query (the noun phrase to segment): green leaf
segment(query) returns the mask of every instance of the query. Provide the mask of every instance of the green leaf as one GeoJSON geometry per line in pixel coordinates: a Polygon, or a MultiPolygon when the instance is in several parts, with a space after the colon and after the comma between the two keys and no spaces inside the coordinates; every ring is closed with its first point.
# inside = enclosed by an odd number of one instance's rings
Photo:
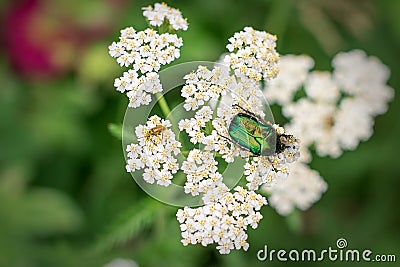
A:
{"type": "Polygon", "coordinates": [[[122,140],[122,124],[118,124],[110,123],[108,125],[108,129],[112,136],[116,137],[117,139],[122,140]]]}
{"type": "Polygon", "coordinates": [[[50,265],[38,264],[39,258],[48,256],[39,253],[48,248],[53,249],[45,240],[60,240],[57,238],[63,238],[74,235],[80,230],[83,222],[83,215],[81,210],[71,198],[61,191],[49,188],[39,187],[28,187],[28,178],[24,176],[23,172],[12,170],[1,173],[0,178],[0,245],[0,266],[48,266],[50,265]]]}
{"type": "Polygon", "coordinates": [[[83,222],[83,216],[81,211],[69,196],[57,190],[48,188],[40,187],[26,188],[27,178],[13,175],[8,177],[4,177],[0,180],[0,184],[5,190],[0,190],[0,217],[4,218],[0,223],[0,233],[4,233],[3,231],[13,239],[17,236],[31,237],[73,233],[80,229],[83,222]]]}
{"type": "Polygon", "coordinates": [[[28,221],[30,223],[24,228],[29,230],[33,233],[41,235],[46,235],[76,232],[82,226],[83,220],[83,215],[81,211],[69,197],[58,191],[46,188],[34,188],[25,197],[26,202],[25,207],[26,214],[30,214],[31,216],[28,221]]]}
{"type": "Polygon", "coordinates": [[[146,198],[121,214],[121,215],[116,221],[112,223],[108,230],[101,236],[100,236],[95,245],[95,251],[101,252],[104,251],[109,250],[118,245],[125,243],[136,236],[144,229],[148,227],[153,224],[156,218],[160,205],[156,205],[153,199],[146,198]]]}

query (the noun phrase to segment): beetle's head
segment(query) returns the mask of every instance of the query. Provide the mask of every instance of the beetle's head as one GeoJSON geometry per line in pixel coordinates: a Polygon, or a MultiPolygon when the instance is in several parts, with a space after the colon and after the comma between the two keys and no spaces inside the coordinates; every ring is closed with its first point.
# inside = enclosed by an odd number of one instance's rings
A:
{"type": "Polygon", "coordinates": [[[294,136],[293,135],[279,134],[281,135],[277,135],[276,148],[276,153],[278,153],[278,154],[284,151],[289,146],[285,145],[287,144],[289,139],[294,138],[294,136]]]}

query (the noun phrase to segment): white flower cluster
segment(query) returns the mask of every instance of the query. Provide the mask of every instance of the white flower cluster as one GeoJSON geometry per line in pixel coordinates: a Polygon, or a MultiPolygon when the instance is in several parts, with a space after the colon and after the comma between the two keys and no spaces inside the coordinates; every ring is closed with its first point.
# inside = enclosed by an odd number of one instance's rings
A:
{"type": "Polygon", "coordinates": [[[384,113],[387,109],[387,104],[393,97],[393,89],[386,85],[389,75],[389,69],[374,57],[367,57],[364,51],[356,50],[345,53],[339,53],[333,60],[332,64],[334,68],[333,72],[321,71],[308,71],[313,65],[313,61],[310,57],[289,55],[281,57],[280,68],[280,73],[276,80],[267,82],[264,92],[265,96],[273,102],[281,105],[283,114],[291,121],[284,127],[302,140],[301,155],[299,161],[293,164],[289,176],[284,180],[277,180],[276,184],[269,185],[268,183],[261,188],[270,195],[270,203],[281,215],[286,215],[292,211],[295,206],[303,210],[310,207],[327,190],[327,185],[317,171],[313,170],[307,165],[311,160],[311,154],[308,148],[314,145],[316,151],[319,156],[327,156],[338,157],[346,150],[355,149],[361,141],[367,140],[373,133],[374,116],[384,113]],[[295,94],[303,88],[306,95],[295,100],[295,94]]]}
{"type": "Polygon", "coordinates": [[[180,151],[181,143],[175,140],[175,135],[172,130],[168,129],[171,125],[168,120],[164,120],[155,115],[148,119],[146,125],[138,125],[135,130],[135,133],[139,142],[136,144],[133,143],[127,146],[126,150],[128,158],[126,168],[127,172],[133,172],[137,170],[144,169],[143,178],[146,182],[152,184],[156,181],[158,185],[166,186],[170,185],[174,174],[178,171],[179,166],[175,157],[180,151]]]}
{"type": "Polygon", "coordinates": [[[347,53],[340,53],[336,55],[332,62],[334,69],[333,75],[334,79],[343,92],[354,97],[356,99],[362,102],[367,108],[367,112],[372,116],[385,113],[388,107],[388,102],[394,98],[394,90],[386,84],[390,75],[390,69],[382,63],[379,59],[373,56],[368,57],[364,51],[358,50],[354,50],[347,53]]]}
{"type": "Polygon", "coordinates": [[[335,135],[333,128],[339,125],[334,123],[337,110],[336,103],[338,101],[339,91],[332,80],[330,72],[320,72],[314,71],[309,76],[305,84],[305,90],[308,97],[299,99],[299,101],[290,103],[283,107],[282,111],[285,116],[291,118],[290,124],[286,127],[301,137],[304,145],[308,146],[315,143],[315,149],[319,155],[333,155],[340,156],[341,150],[338,138],[347,138],[342,135],[347,135],[346,131],[339,135],[335,135]]]}
{"type": "Polygon", "coordinates": [[[162,91],[162,86],[160,82],[158,74],[154,72],[150,72],[143,75],[139,77],[138,73],[132,70],[128,70],[128,71],[124,73],[122,77],[115,79],[114,85],[119,92],[124,93],[126,90],[129,100],[128,108],[129,107],[135,108],[141,105],[148,105],[151,101],[151,95],[162,91]]]}
{"type": "MultiPolygon", "coordinates": [[[[118,42],[113,42],[109,47],[109,53],[111,57],[116,58],[121,67],[127,67],[131,68],[120,77],[115,79],[114,84],[117,90],[123,93],[126,92],[129,99],[129,107],[135,108],[141,105],[148,105],[151,101],[151,95],[162,91],[162,86],[160,82],[158,72],[162,66],[170,63],[180,57],[180,48],[183,44],[182,39],[175,34],[165,33],[160,34],[155,30],[149,28],[138,32],[131,26],[121,30],[118,42]]],[[[155,10],[150,10],[151,7],[145,8],[144,13],[146,17],[155,19],[158,15],[164,20],[165,15],[172,27],[187,27],[187,23],[181,16],[180,12],[163,4],[156,4],[155,10]],[[182,23],[182,19],[186,24],[182,23]]]]}
{"type": "Polygon", "coordinates": [[[262,117],[265,115],[263,111],[264,107],[263,99],[263,94],[260,87],[260,82],[242,75],[241,77],[237,77],[236,87],[232,88],[232,103],[236,104],[243,108],[247,110],[253,110],[255,114],[262,117]]]}
{"type": "MultiPolygon", "coordinates": [[[[303,85],[306,96],[294,102],[281,102],[283,114],[290,119],[290,123],[285,127],[300,138],[305,146],[315,145],[317,155],[337,157],[341,155],[344,150],[354,150],[360,142],[369,139],[373,132],[374,116],[384,113],[387,109],[387,104],[393,97],[393,89],[386,85],[389,74],[388,68],[374,57],[368,58],[365,53],[359,50],[346,53],[340,53],[333,59],[334,73],[318,71],[307,73],[307,68],[303,68],[302,75],[292,74],[297,77],[307,75],[303,85]]],[[[267,87],[264,94],[278,94],[271,92],[276,88],[267,87]]],[[[292,65],[299,64],[299,60],[293,60],[293,56],[287,60],[292,60],[292,65]]],[[[291,101],[293,93],[287,98],[291,101]]],[[[292,75],[288,73],[287,78],[292,75]]]]}
{"type": "Polygon", "coordinates": [[[266,97],[270,104],[276,103],[282,105],[286,104],[292,101],[295,94],[303,84],[307,77],[309,70],[313,67],[314,63],[313,59],[308,56],[304,55],[299,56],[293,55],[283,55],[278,62],[279,69],[279,73],[276,78],[266,82],[265,87],[264,93],[266,97]]]}
{"type": "MultiPolygon", "coordinates": [[[[199,193],[205,193],[209,192],[218,187],[222,187],[222,175],[218,171],[217,165],[217,161],[214,159],[214,155],[207,151],[203,151],[196,149],[190,150],[190,152],[186,160],[182,164],[182,168],[181,168],[186,175],[187,179],[184,187],[185,189],[185,193],[190,194],[194,196],[199,195],[199,193]]],[[[205,203],[210,202],[203,199],[205,203]]]]}
{"type": "MultiPolygon", "coordinates": [[[[221,95],[220,102],[226,106],[231,106],[235,104],[248,110],[252,110],[256,115],[263,117],[265,116],[264,111],[264,105],[266,104],[262,89],[261,82],[252,78],[248,77],[244,75],[240,75],[233,73],[227,90],[228,93],[221,95]]],[[[219,65],[225,66],[225,70],[230,68],[230,66],[223,62],[227,54],[225,52],[220,58],[216,65],[221,66],[219,65]]],[[[216,102],[217,101],[210,101],[210,105],[214,107],[216,102]]]]}
{"type": "Polygon", "coordinates": [[[231,53],[226,56],[224,61],[235,71],[235,75],[239,77],[242,76],[246,76],[257,81],[264,79],[267,80],[274,78],[278,74],[279,70],[277,63],[279,56],[275,49],[276,45],[276,36],[270,34],[263,31],[257,31],[250,27],[245,27],[244,30],[236,33],[229,40],[227,48],[231,53]]]}
{"type": "Polygon", "coordinates": [[[278,213],[285,216],[292,212],[295,207],[297,207],[302,210],[308,209],[312,204],[320,199],[322,193],[326,191],[327,185],[317,171],[310,169],[308,165],[298,162],[292,165],[290,175],[284,180],[278,180],[274,186],[263,186],[263,189],[270,194],[269,200],[269,204],[276,209],[278,213]]]}
{"type": "MultiPolygon", "coordinates": [[[[245,174],[251,175],[247,178],[250,183],[248,185],[250,190],[256,190],[257,186],[254,187],[257,181],[267,181],[265,174],[271,172],[271,175],[287,175],[289,169],[288,165],[299,158],[299,140],[292,136],[285,137],[285,133],[283,128],[276,124],[271,125],[275,132],[276,138],[280,138],[276,142],[280,142],[286,148],[270,156],[260,156],[254,155],[248,151],[240,147],[230,140],[229,127],[232,120],[235,115],[244,110],[240,107],[220,107],[217,111],[217,116],[212,122],[213,127],[215,129],[210,136],[214,141],[214,146],[209,148],[221,154],[227,163],[233,162],[235,156],[249,157],[250,165],[257,166],[257,170],[253,171],[247,170],[245,174]],[[261,179],[255,179],[257,171],[261,179]],[[258,158],[264,158],[261,160],[258,158]]],[[[250,109],[255,114],[263,112],[261,110],[250,109]]],[[[249,166],[247,163],[245,166],[249,166]]]]}
{"type": "Polygon", "coordinates": [[[117,58],[117,62],[122,66],[128,67],[132,65],[132,68],[124,73],[122,77],[116,78],[114,82],[116,89],[122,93],[126,91],[129,98],[129,107],[137,108],[141,105],[148,105],[151,101],[151,95],[162,91],[162,86],[160,82],[158,72],[161,66],[171,62],[180,56],[179,46],[182,47],[182,39],[173,34],[165,33],[160,35],[155,30],[147,29],[143,31],[137,32],[131,27],[121,30],[120,42],[114,42],[110,45],[109,50],[111,56],[117,58]]]}
{"type": "MultiPolygon", "coordinates": [[[[299,140],[291,135],[286,135],[283,128],[262,120],[265,116],[264,111],[263,93],[260,84],[260,79],[270,79],[278,73],[276,61],[279,57],[275,50],[275,37],[264,32],[259,32],[249,28],[245,28],[245,32],[236,33],[227,49],[233,52],[225,57],[228,61],[228,66],[224,68],[219,64],[211,70],[204,66],[200,66],[194,71],[184,77],[186,82],[182,89],[181,94],[185,99],[184,107],[187,111],[194,110],[196,114],[191,118],[182,119],[179,123],[179,129],[186,132],[194,145],[202,144],[203,152],[196,148],[190,151],[187,160],[183,163],[182,169],[186,175],[185,193],[195,195],[201,195],[205,206],[197,209],[186,208],[178,211],[177,217],[181,225],[183,245],[200,243],[205,246],[212,243],[218,243],[217,249],[222,253],[227,253],[234,248],[239,249],[248,247],[246,230],[247,224],[255,228],[262,217],[258,213],[252,214],[250,223],[239,223],[247,221],[250,217],[243,218],[234,216],[243,212],[240,207],[254,207],[254,199],[256,195],[260,206],[265,199],[254,192],[263,184],[271,186],[276,183],[278,179],[284,179],[289,173],[289,165],[299,158],[299,140]],[[247,113],[257,123],[263,123],[269,125],[277,144],[276,152],[269,156],[255,155],[245,148],[237,144],[230,136],[229,129],[232,121],[238,113],[247,113]],[[217,161],[213,158],[218,155],[228,163],[232,163],[239,156],[247,159],[243,174],[247,180],[247,189],[237,188],[235,193],[230,193],[228,187],[224,184],[222,175],[218,171],[217,161]],[[207,224],[208,220],[219,229],[230,227],[222,225],[226,220],[218,216],[213,224],[214,213],[209,213],[210,207],[220,207],[226,210],[229,222],[235,225],[237,220],[240,225],[233,230],[234,234],[229,231],[221,232],[219,236],[214,229],[207,224]],[[249,198],[243,198],[244,193],[237,192],[247,192],[249,198]],[[225,203],[228,199],[236,202],[229,204],[225,203]],[[243,197],[235,200],[239,196],[243,197]]],[[[247,126],[244,122],[243,129],[248,130],[247,126]]]]}
{"type": "Polygon", "coordinates": [[[210,70],[204,66],[199,66],[197,70],[188,74],[184,76],[186,82],[181,91],[181,95],[185,98],[185,102],[184,107],[187,110],[195,110],[210,100],[215,101],[222,95],[225,95],[227,90],[233,86],[234,86],[234,78],[229,75],[229,69],[227,68],[217,66],[210,70]]]}
{"type": "Polygon", "coordinates": [[[228,192],[220,198],[217,202],[211,203],[195,209],[187,207],[178,210],[177,214],[177,218],[180,224],[182,240],[183,245],[194,244],[199,244],[206,246],[210,244],[217,243],[217,248],[221,254],[227,254],[234,249],[242,249],[247,250],[249,246],[247,239],[248,236],[246,232],[248,226],[253,228],[257,228],[258,224],[263,217],[259,211],[261,207],[267,204],[266,198],[252,191],[248,191],[241,187],[236,187],[233,193],[228,192]]]}
{"type": "Polygon", "coordinates": [[[179,10],[168,6],[164,3],[155,3],[154,8],[150,6],[142,8],[143,10],[143,14],[149,21],[150,25],[155,26],[161,26],[165,21],[175,30],[182,30],[186,31],[188,28],[188,24],[186,19],[184,18],[179,10]]]}
{"type": "MultiPolygon", "coordinates": [[[[267,157],[255,157],[249,162],[244,165],[245,170],[244,174],[248,182],[246,186],[247,186],[249,190],[258,190],[261,185],[269,186],[270,187],[275,185],[278,181],[283,180],[288,176],[290,172],[289,168],[289,164],[293,163],[300,157],[299,148],[300,147],[298,139],[292,136],[281,135],[279,142],[283,144],[286,148],[280,153],[275,154],[267,157]]],[[[281,131],[283,135],[283,127],[281,131]]]]}
{"type": "MultiPolygon", "coordinates": [[[[277,153],[270,156],[256,156],[247,151],[230,141],[228,127],[233,118],[239,111],[243,112],[242,108],[230,105],[216,108],[216,117],[212,119],[213,113],[211,107],[205,105],[197,110],[193,118],[181,120],[179,124],[180,130],[187,132],[193,145],[200,143],[205,145],[203,152],[197,149],[190,151],[188,158],[183,164],[182,168],[187,176],[187,181],[185,185],[185,192],[194,195],[202,193],[202,199],[206,206],[196,209],[186,209],[178,211],[178,219],[181,224],[182,236],[184,245],[200,243],[205,246],[212,243],[218,243],[217,249],[222,253],[227,253],[234,248],[238,249],[242,248],[247,249],[248,245],[246,241],[247,237],[245,233],[246,224],[242,230],[237,229],[237,234],[233,235],[228,231],[222,235],[227,239],[220,239],[211,228],[206,225],[206,220],[210,220],[214,217],[204,215],[209,206],[213,207],[220,204],[224,199],[233,197],[222,180],[222,176],[217,170],[217,164],[211,151],[218,152],[226,162],[233,162],[236,156],[248,157],[248,163],[244,165],[245,170],[244,175],[248,181],[247,186],[250,191],[244,190],[251,195],[256,195],[254,191],[264,184],[272,185],[279,179],[285,178],[289,173],[289,164],[298,159],[299,155],[299,141],[295,137],[284,134],[283,128],[277,125],[273,125],[280,143],[285,147],[281,153],[277,153]],[[207,134],[210,120],[214,130],[207,134]],[[198,225],[192,229],[190,225],[198,225]],[[244,244],[239,245],[240,241],[244,244]]],[[[226,93],[237,103],[247,103],[242,99],[256,99],[250,90],[242,90],[252,83],[242,84],[240,81],[226,93]]],[[[255,113],[262,114],[261,105],[253,105],[251,110],[255,113]]],[[[236,204],[237,209],[250,203],[245,202],[240,205],[236,204]]],[[[255,215],[251,218],[258,222],[261,217],[255,215]]],[[[202,82],[202,79],[196,79],[195,87],[202,82]]],[[[233,219],[241,221],[243,218],[233,219]]],[[[252,227],[258,227],[255,223],[252,227]]],[[[221,221],[220,217],[217,222],[221,221]]]]}
{"type": "Polygon", "coordinates": [[[207,149],[213,150],[219,153],[226,162],[231,163],[233,162],[236,156],[249,157],[251,156],[251,153],[245,150],[240,147],[235,145],[230,141],[228,129],[229,129],[229,125],[232,120],[234,116],[238,111],[231,106],[223,106],[217,108],[217,115],[212,122],[214,129],[211,134],[208,138],[213,140],[212,144],[208,144],[207,149]]]}
{"type": "Polygon", "coordinates": [[[166,33],[160,34],[155,30],[151,29],[146,29],[143,31],[136,32],[135,28],[129,27],[121,30],[120,42],[113,42],[109,47],[109,52],[112,57],[117,58],[117,62],[123,67],[128,67],[132,65],[132,70],[144,73],[153,71],[158,72],[161,66],[170,63],[181,55],[179,49],[183,44],[182,39],[175,34],[166,33]]]}
{"type": "MultiPolygon", "coordinates": [[[[195,114],[179,121],[178,128],[188,134],[191,143],[186,160],[179,166],[176,156],[180,153],[181,144],[170,129],[171,123],[154,115],[144,124],[134,128],[138,142],[128,145],[126,170],[131,173],[142,169],[145,182],[169,186],[174,174],[181,170],[186,176],[184,192],[193,196],[201,195],[204,206],[197,208],[186,207],[177,211],[177,218],[180,224],[183,245],[194,244],[216,244],[220,254],[226,254],[235,249],[248,249],[246,230],[249,226],[256,229],[261,218],[260,209],[267,204],[266,198],[254,192],[260,188],[269,195],[271,205],[282,215],[287,215],[295,208],[306,210],[326,191],[327,185],[318,172],[307,166],[311,159],[310,147],[314,147],[319,156],[339,157],[344,150],[355,149],[361,141],[366,140],[372,135],[375,116],[386,112],[388,103],[393,97],[393,89],[386,85],[390,71],[376,57],[368,57],[364,52],[357,50],[336,55],[332,62],[333,71],[310,71],[314,64],[312,58],[305,56],[286,55],[278,62],[279,56],[276,50],[276,36],[247,27],[233,35],[226,46],[229,52],[224,58],[225,69],[220,63],[211,70],[202,65],[184,77],[185,83],[180,94],[185,98],[184,109],[195,114]],[[220,157],[230,164],[239,156],[246,159],[243,175],[246,180],[246,189],[238,186],[232,192],[224,182],[216,157],[220,157]],[[264,95],[270,102],[281,105],[282,113],[290,122],[283,128],[266,120],[264,95]],[[261,88],[262,79],[266,87],[261,88]]],[[[118,41],[109,45],[109,53],[121,66],[131,68],[113,82],[116,90],[129,96],[129,108],[150,104],[152,95],[163,91],[158,73],[161,67],[179,58],[182,39],[174,34],[160,33],[152,28],[137,32],[132,26],[122,30],[118,41]]],[[[179,10],[158,3],[142,9],[151,26],[171,30],[187,30],[188,24],[179,10]]]]}
{"type": "Polygon", "coordinates": [[[208,106],[204,106],[196,112],[193,118],[181,120],[178,125],[180,130],[182,131],[186,131],[190,138],[190,142],[194,144],[201,143],[205,143],[205,137],[206,137],[204,133],[203,128],[205,128],[207,123],[212,119],[212,115],[213,113],[210,107],[208,106]]]}

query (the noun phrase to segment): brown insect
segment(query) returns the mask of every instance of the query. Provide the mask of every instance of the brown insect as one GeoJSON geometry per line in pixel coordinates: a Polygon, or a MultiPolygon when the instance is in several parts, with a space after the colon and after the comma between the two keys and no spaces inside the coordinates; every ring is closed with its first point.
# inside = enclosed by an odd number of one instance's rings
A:
{"type": "MultiPolygon", "coordinates": [[[[155,136],[159,136],[164,131],[168,128],[162,125],[157,125],[154,127],[149,129],[144,135],[144,137],[146,141],[150,141],[154,143],[155,143],[155,140],[151,137],[155,136]]],[[[162,140],[160,139],[156,140],[159,142],[162,140]]]]}

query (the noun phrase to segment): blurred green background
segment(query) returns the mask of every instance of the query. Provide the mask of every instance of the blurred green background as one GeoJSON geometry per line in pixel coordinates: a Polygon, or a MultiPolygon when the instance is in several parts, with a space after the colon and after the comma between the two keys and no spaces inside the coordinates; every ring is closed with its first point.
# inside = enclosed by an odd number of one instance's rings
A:
{"type": "MultiPolygon", "coordinates": [[[[101,266],[115,258],[131,258],[141,266],[297,266],[366,266],[366,263],[326,262],[322,263],[305,263],[259,262],[255,254],[266,245],[275,249],[325,249],[330,246],[334,247],[338,238],[347,238],[349,248],[370,249],[375,253],[396,255],[398,264],[381,262],[380,266],[398,266],[400,259],[400,166],[399,162],[400,108],[399,98],[395,97],[386,114],[377,117],[372,138],[361,144],[356,151],[346,152],[339,159],[315,158],[311,166],[319,171],[329,185],[328,190],[310,210],[296,213],[285,219],[268,207],[262,210],[264,217],[257,230],[248,230],[250,247],[247,252],[234,251],[228,256],[220,256],[213,247],[181,246],[179,225],[175,218],[176,208],[164,205],[145,195],[125,170],[121,142],[110,134],[108,124],[121,124],[127,103],[126,97],[115,91],[112,80],[122,74],[122,69],[108,55],[108,45],[118,37],[120,29],[131,25],[138,29],[146,27],[140,8],[155,2],[126,0],[37,0],[7,1],[1,0],[1,22],[0,102],[0,267],[36,266],[101,266]]],[[[315,59],[316,69],[331,70],[330,61],[337,52],[358,48],[380,58],[392,71],[389,85],[397,90],[400,86],[400,1],[394,0],[277,0],[219,1],[205,0],[165,1],[181,10],[190,23],[188,31],[181,34],[184,40],[180,59],[173,63],[197,60],[217,60],[231,35],[247,26],[277,34],[279,53],[308,54],[315,59]]]]}

